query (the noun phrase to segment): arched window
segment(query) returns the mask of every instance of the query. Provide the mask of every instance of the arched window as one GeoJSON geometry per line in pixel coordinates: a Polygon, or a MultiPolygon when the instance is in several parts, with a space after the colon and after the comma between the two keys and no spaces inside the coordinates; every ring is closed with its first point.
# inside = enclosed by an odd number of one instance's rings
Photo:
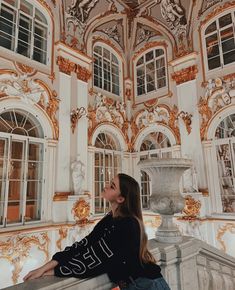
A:
{"type": "Polygon", "coordinates": [[[41,220],[42,208],[42,196],[44,181],[43,175],[45,146],[43,130],[37,119],[30,113],[12,109],[4,112],[0,116],[0,188],[1,192],[0,199],[0,226],[5,226],[13,224],[22,224],[34,221],[41,220]]]}
{"type": "Polygon", "coordinates": [[[227,116],[224,120],[222,120],[216,130],[215,135],[215,141],[217,161],[218,170],[222,204],[222,211],[225,213],[235,213],[235,114],[227,116]]]}
{"type": "Polygon", "coordinates": [[[109,50],[105,47],[98,45],[97,44],[94,48],[93,54],[94,58],[93,71],[93,85],[104,90],[112,93],[119,96],[120,94],[120,65],[117,57],[109,50]]]}
{"type": "Polygon", "coordinates": [[[165,53],[163,49],[159,48],[150,51],[143,55],[137,60],[136,65],[136,72],[137,88],[136,95],[139,96],[153,92],[155,92],[167,86],[166,67],[165,53]]]}
{"type": "Polygon", "coordinates": [[[94,168],[95,174],[94,173],[95,179],[95,193],[94,208],[95,214],[102,214],[107,210],[108,205],[101,195],[105,184],[109,183],[116,174],[121,171],[121,158],[120,145],[117,140],[116,140],[110,135],[106,133],[100,133],[97,137],[95,143],[95,164],[94,168]]]}
{"type": "Polygon", "coordinates": [[[35,1],[23,0],[0,0],[0,45],[3,47],[13,51],[29,58],[36,61],[46,64],[48,63],[48,47],[49,31],[48,22],[45,16],[45,11],[40,11],[39,6],[34,4],[35,1]]]}
{"type": "MultiPolygon", "coordinates": [[[[143,160],[149,157],[165,158],[169,158],[172,157],[172,153],[171,144],[169,138],[164,134],[160,132],[153,132],[146,136],[143,141],[140,147],[140,160],[143,160]]],[[[149,201],[151,192],[150,191],[151,186],[150,185],[151,181],[148,175],[148,174],[143,171],[140,172],[141,178],[141,194],[142,208],[146,210],[150,208],[150,206],[149,201]]]]}
{"type": "Polygon", "coordinates": [[[234,11],[226,14],[218,18],[206,27],[204,34],[205,44],[206,49],[207,61],[208,70],[212,70],[218,68],[224,67],[224,66],[229,64],[235,62],[235,16],[234,11]]]}

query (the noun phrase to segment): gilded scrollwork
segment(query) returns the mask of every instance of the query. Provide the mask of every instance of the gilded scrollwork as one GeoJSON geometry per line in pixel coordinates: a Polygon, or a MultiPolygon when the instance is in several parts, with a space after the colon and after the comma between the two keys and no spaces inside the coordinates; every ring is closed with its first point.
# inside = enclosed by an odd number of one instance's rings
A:
{"type": "Polygon", "coordinates": [[[195,200],[191,195],[187,195],[185,198],[185,206],[183,210],[183,215],[184,213],[183,219],[188,220],[193,220],[197,218],[200,213],[201,206],[201,202],[199,200],[195,200]]]}
{"type": "Polygon", "coordinates": [[[29,255],[30,250],[33,245],[36,245],[39,251],[42,251],[45,255],[45,261],[49,261],[49,245],[50,239],[45,231],[37,236],[33,235],[34,236],[28,236],[18,235],[10,238],[5,241],[0,241],[0,257],[9,261],[13,265],[12,278],[13,284],[17,284],[21,270],[22,272],[24,261],[29,255]]]}
{"type": "Polygon", "coordinates": [[[181,118],[184,123],[186,127],[186,129],[189,135],[191,133],[192,127],[191,129],[192,119],[192,114],[190,114],[187,112],[182,111],[178,114],[178,118],[181,118]]]}
{"type": "Polygon", "coordinates": [[[89,221],[90,211],[90,203],[86,200],[83,198],[79,198],[79,200],[74,203],[72,210],[73,215],[77,225],[83,226],[91,222],[89,221]]]}
{"type": "Polygon", "coordinates": [[[68,228],[63,228],[62,226],[59,230],[59,238],[56,242],[57,247],[61,252],[62,248],[62,240],[66,239],[68,234],[68,228]]]}
{"type": "Polygon", "coordinates": [[[88,81],[91,77],[91,72],[87,69],[86,68],[81,66],[77,64],[76,66],[76,70],[75,71],[77,75],[77,78],[85,82],[89,82],[88,81]]]}

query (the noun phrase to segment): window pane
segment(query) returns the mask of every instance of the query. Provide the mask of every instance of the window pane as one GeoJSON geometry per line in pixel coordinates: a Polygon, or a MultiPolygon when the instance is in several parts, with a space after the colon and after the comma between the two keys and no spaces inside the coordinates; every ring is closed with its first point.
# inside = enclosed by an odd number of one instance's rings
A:
{"type": "Polygon", "coordinates": [[[9,223],[20,222],[22,217],[22,195],[23,183],[20,181],[10,181],[9,184],[8,204],[7,215],[7,223],[9,223]]]}
{"type": "Polygon", "coordinates": [[[30,143],[29,146],[28,156],[28,160],[36,161],[40,161],[42,160],[43,152],[43,145],[38,143],[30,143]]]}
{"type": "Polygon", "coordinates": [[[116,56],[112,54],[112,62],[116,63],[117,64],[118,64],[118,60],[116,56]]]}
{"type": "Polygon", "coordinates": [[[157,57],[163,55],[164,53],[163,49],[156,49],[155,52],[155,56],[157,57]]]}
{"type": "Polygon", "coordinates": [[[39,11],[36,7],[35,12],[35,18],[45,24],[47,24],[47,21],[45,17],[41,11],[39,11]]]}
{"type": "Polygon", "coordinates": [[[46,64],[46,52],[38,49],[34,48],[33,59],[42,63],[46,64]]]}
{"type": "Polygon", "coordinates": [[[221,66],[220,58],[219,56],[214,58],[208,59],[208,64],[209,70],[216,68],[221,66]]]}
{"type": "Polygon", "coordinates": [[[18,0],[5,0],[3,1],[14,7],[17,7],[18,5],[18,0]]]}
{"type": "Polygon", "coordinates": [[[137,66],[143,64],[144,60],[143,55],[137,62],[137,66]]]}
{"type": "Polygon", "coordinates": [[[27,179],[30,180],[41,180],[42,178],[42,163],[38,162],[28,162],[28,174],[27,179]]]}
{"type": "Polygon", "coordinates": [[[145,61],[148,62],[148,61],[153,59],[154,55],[153,57],[153,51],[148,52],[145,56],[145,61]]]}
{"type": "Polygon", "coordinates": [[[223,56],[224,62],[225,65],[230,63],[235,62],[235,50],[231,51],[227,53],[226,52],[223,56]]]}
{"type": "Polygon", "coordinates": [[[107,59],[110,59],[110,53],[107,49],[103,48],[103,57],[107,59]]]}
{"type": "Polygon", "coordinates": [[[14,50],[15,42],[14,44],[15,38],[15,29],[16,15],[14,10],[9,8],[2,4],[1,8],[0,17],[0,45],[8,49],[13,50],[14,50]]]}
{"type": "Polygon", "coordinates": [[[157,84],[157,85],[159,89],[165,87],[166,85],[166,78],[161,78],[163,79],[158,79],[157,84]]]}
{"type": "Polygon", "coordinates": [[[20,10],[27,14],[32,16],[33,14],[33,6],[28,2],[24,0],[20,0],[20,10]]]}
{"type": "Polygon", "coordinates": [[[219,18],[219,27],[221,28],[227,25],[232,23],[232,19],[231,14],[230,12],[229,14],[227,14],[219,18]]]}
{"type": "Polygon", "coordinates": [[[12,141],[11,148],[11,158],[17,160],[22,160],[23,156],[23,142],[17,141],[12,141]]]}
{"type": "Polygon", "coordinates": [[[8,202],[7,215],[7,224],[16,223],[17,223],[22,221],[22,217],[20,205],[20,201],[10,201],[8,202]]]}
{"type": "Polygon", "coordinates": [[[98,46],[95,46],[94,48],[94,52],[95,52],[100,55],[102,55],[102,47],[98,46]]]}
{"type": "Polygon", "coordinates": [[[209,25],[205,31],[205,35],[206,35],[216,30],[216,21],[213,22],[213,23],[209,25]]]}
{"type": "Polygon", "coordinates": [[[29,181],[31,182],[27,182],[27,186],[26,203],[26,213],[25,220],[27,221],[38,220],[40,219],[41,205],[41,198],[40,193],[42,189],[42,183],[38,181],[29,181]]]}

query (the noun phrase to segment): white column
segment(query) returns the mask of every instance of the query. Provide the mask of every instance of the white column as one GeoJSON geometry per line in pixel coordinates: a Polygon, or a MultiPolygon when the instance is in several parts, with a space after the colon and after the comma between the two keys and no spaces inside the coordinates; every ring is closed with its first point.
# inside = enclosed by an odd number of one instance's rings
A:
{"type": "Polygon", "coordinates": [[[70,110],[71,88],[71,76],[68,75],[61,72],[59,72],[59,97],[60,101],[59,108],[59,138],[57,154],[57,165],[56,184],[55,188],[56,192],[70,192],[70,134],[71,130],[70,126],[70,110]]]}
{"type": "MultiPolygon", "coordinates": [[[[55,188],[56,158],[56,149],[58,141],[52,140],[48,140],[47,143],[47,153],[46,157],[47,171],[46,173],[48,178],[46,178],[45,189],[48,195],[48,199],[44,200],[45,216],[44,214],[43,220],[49,221],[52,220],[52,205],[53,197],[55,192],[55,188]]],[[[58,168],[58,163],[57,166],[58,168]]]]}
{"type": "MultiPolygon", "coordinates": [[[[86,191],[88,187],[88,177],[89,173],[88,168],[88,119],[85,115],[78,120],[78,121],[76,129],[74,133],[76,137],[76,144],[75,155],[78,156],[79,154],[79,159],[82,161],[85,166],[85,178],[83,186],[86,191]]],[[[77,82],[76,104],[77,108],[79,108],[84,107],[87,113],[88,105],[88,86],[87,82],[84,82],[78,79],[77,82]]]]}
{"type": "Polygon", "coordinates": [[[192,54],[180,58],[170,62],[174,69],[174,73],[172,75],[173,79],[175,79],[177,84],[177,92],[178,106],[179,112],[183,111],[184,112],[192,115],[191,131],[189,134],[185,124],[181,117],[179,117],[179,122],[181,141],[181,147],[182,157],[191,158],[193,161],[197,174],[198,187],[201,189],[207,188],[207,182],[205,176],[205,169],[204,162],[203,153],[200,135],[200,121],[198,109],[198,94],[196,77],[197,69],[197,53],[190,53],[192,54]]]}

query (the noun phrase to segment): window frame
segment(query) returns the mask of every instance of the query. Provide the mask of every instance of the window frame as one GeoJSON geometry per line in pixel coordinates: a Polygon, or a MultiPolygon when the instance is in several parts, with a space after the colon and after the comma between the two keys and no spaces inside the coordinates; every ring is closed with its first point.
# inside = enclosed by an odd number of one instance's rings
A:
{"type": "Polygon", "coordinates": [[[53,28],[51,19],[48,13],[45,8],[36,1],[32,1],[24,0],[33,6],[33,15],[29,15],[20,9],[20,4],[22,0],[18,0],[18,4],[16,8],[7,3],[2,0],[0,0],[0,10],[1,12],[2,3],[10,9],[13,9],[16,13],[16,21],[14,22],[15,26],[15,35],[12,37],[15,39],[14,48],[13,50],[7,48],[3,46],[0,46],[0,54],[10,59],[15,58],[19,59],[19,61],[32,64],[33,61],[36,67],[41,65],[44,67],[50,66],[52,61],[52,54],[51,56],[52,48],[53,28]],[[30,37],[31,39],[29,47],[30,49],[30,53],[29,57],[17,52],[19,45],[18,41],[20,29],[19,28],[20,15],[21,15],[32,20],[32,25],[30,33],[30,37]],[[46,41],[46,50],[42,50],[45,54],[45,63],[34,59],[35,49],[41,51],[41,49],[35,47],[35,30],[36,24],[40,24],[40,27],[47,28],[47,34],[45,39],[46,41]],[[47,25],[36,18],[36,9],[43,14],[47,22],[47,25]],[[21,61],[20,58],[24,58],[21,61]]]}
{"type": "MultiPolygon", "coordinates": [[[[20,205],[19,210],[22,214],[20,218],[21,220],[17,222],[9,223],[6,222],[7,217],[7,213],[9,198],[9,180],[10,180],[9,176],[6,176],[5,186],[6,194],[4,197],[4,209],[3,216],[0,217],[1,219],[0,224],[0,228],[7,228],[16,226],[20,225],[33,224],[41,222],[44,220],[45,208],[45,196],[44,198],[45,187],[46,157],[46,140],[42,138],[38,138],[9,133],[0,132],[0,138],[3,139],[8,140],[8,146],[6,170],[6,175],[8,175],[7,171],[8,172],[10,160],[10,148],[11,140],[24,142],[24,157],[22,163],[24,167],[22,171],[23,177],[21,181],[23,189],[22,190],[22,199],[20,199],[20,205]],[[26,200],[27,189],[27,185],[28,181],[27,176],[28,170],[27,165],[29,161],[28,156],[28,151],[30,143],[42,144],[42,160],[39,162],[42,163],[42,175],[41,180],[42,178],[40,197],[40,218],[35,220],[27,221],[25,220],[26,212],[26,206],[27,198],[26,200]]],[[[2,194],[2,187],[1,189],[1,196],[2,194]]]]}
{"type": "MultiPolygon", "coordinates": [[[[123,94],[123,63],[120,57],[120,56],[113,48],[102,42],[96,42],[93,44],[92,51],[92,55],[93,59],[95,57],[94,54],[95,54],[94,50],[97,46],[101,47],[102,51],[102,88],[99,87],[94,84],[94,76],[95,76],[94,72],[95,62],[93,62],[92,71],[92,86],[96,91],[108,96],[112,97],[116,100],[122,100],[124,99],[123,94]],[[103,67],[103,49],[105,49],[109,51],[112,57],[113,54],[117,59],[118,63],[119,81],[119,94],[112,93],[112,91],[105,90],[104,87],[103,67]]],[[[111,63],[110,69],[110,75],[112,80],[112,61],[111,63]]],[[[112,87],[112,81],[110,81],[110,90],[112,87]]]]}
{"type": "Polygon", "coordinates": [[[230,27],[233,27],[234,35],[234,42],[235,40],[235,9],[231,10],[233,11],[226,10],[215,17],[214,17],[203,26],[201,34],[202,47],[202,51],[201,51],[203,58],[203,64],[205,68],[205,73],[208,75],[212,74],[222,69],[226,69],[234,65],[235,65],[235,61],[227,64],[224,64],[223,55],[222,45],[220,32],[230,27]],[[213,69],[209,69],[208,60],[207,50],[206,45],[206,37],[210,37],[208,36],[215,34],[213,33],[217,33],[218,38],[219,54],[218,54],[220,58],[220,66],[213,69]],[[221,28],[219,28],[219,19],[226,15],[226,14],[230,14],[232,17],[232,23],[221,28]],[[216,22],[216,30],[213,31],[206,35],[205,34],[206,29],[214,22],[216,22]]]}
{"type": "MultiPolygon", "coordinates": [[[[134,79],[135,89],[134,93],[135,99],[135,103],[141,103],[157,97],[158,98],[165,96],[169,93],[169,78],[168,74],[167,57],[167,51],[165,47],[161,45],[153,47],[152,47],[146,50],[135,58],[133,63],[134,75],[134,79]],[[137,86],[137,63],[141,57],[145,57],[145,55],[152,51],[158,50],[156,49],[162,49],[164,53],[159,57],[154,57],[153,59],[154,63],[157,59],[162,59],[162,55],[164,57],[165,67],[165,75],[166,85],[163,87],[159,89],[154,89],[156,90],[140,95],[138,95],[137,86]]],[[[159,78],[156,77],[156,73],[157,69],[153,72],[155,72],[155,86],[159,78]]],[[[146,75],[146,70],[145,72],[145,88],[147,84],[146,75]]],[[[145,66],[146,68],[146,62],[144,61],[145,66]]]]}

